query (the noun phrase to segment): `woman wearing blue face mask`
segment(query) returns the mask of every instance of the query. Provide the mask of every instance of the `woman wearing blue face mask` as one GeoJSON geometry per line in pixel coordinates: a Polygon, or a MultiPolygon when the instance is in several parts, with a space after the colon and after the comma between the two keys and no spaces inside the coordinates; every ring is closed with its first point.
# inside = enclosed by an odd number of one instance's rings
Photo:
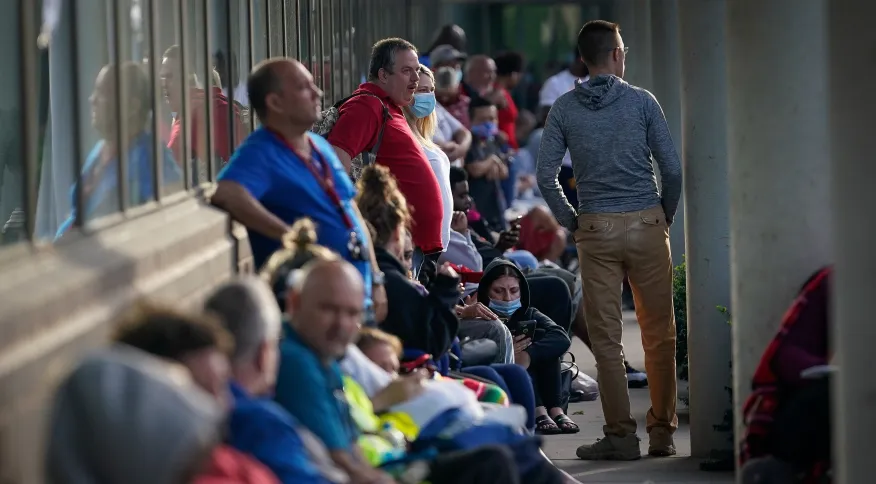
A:
{"type": "Polygon", "coordinates": [[[515,335],[515,362],[526,369],[532,379],[536,400],[536,431],[542,434],[577,433],[580,429],[564,412],[561,406],[561,358],[571,345],[570,339],[562,327],[530,305],[529,287],[521,271],[510,261],[498,257],[486,267],[478,288],[478,300],[503,319],[515,335]],[[521,329],[535,322],[528,335],[521,334],[521,329]]]}
{"type": "Polygon", "coordinates": [[[419,84],[412,103],[404,108],[405,114],[412,131],[422,146],[438,181],[441,194],[443,207],[442,230],[441,234],[443,250],[447,249],[450,236],[453,202],[450,180],[450,162],[447,155],[432,141],[437,125],[436,105],[434,76],[431,70],[423,65],[419,66],[419,84]]]}

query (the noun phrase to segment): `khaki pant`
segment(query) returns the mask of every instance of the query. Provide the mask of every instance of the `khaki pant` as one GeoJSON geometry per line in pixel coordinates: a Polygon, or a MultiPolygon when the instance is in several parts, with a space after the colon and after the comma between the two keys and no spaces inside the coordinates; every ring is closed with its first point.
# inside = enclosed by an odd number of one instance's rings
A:
{"type": "Polygon", "coordinates": [[[574,235],[580,263],[585,319],[597,365],[599,390],[606,423],[603,430],[606,435],[624,436],[636,432],[637,425],[630,409],[622,340],[622,288],[624,276],[628,276],[634,297],[637,318],[640,326],[652,406],[647,415],[647,430],[661,426],[673,433],[677,427],[676,405],[677,393],[675,355],[676,333],[673,307],[672,266],[668,226],[661,206],[638,212],[590,214],[578,215],[578,228],[574,235]]]}

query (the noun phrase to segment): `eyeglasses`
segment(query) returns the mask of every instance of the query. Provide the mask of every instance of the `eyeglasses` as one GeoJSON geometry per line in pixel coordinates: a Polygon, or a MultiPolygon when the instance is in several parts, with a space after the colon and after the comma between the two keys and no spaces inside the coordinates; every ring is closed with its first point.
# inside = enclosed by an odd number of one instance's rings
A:
{"type": "Polygon", "coordinates": [[[629,50],[629,48],[628,46],[624,46],[624,47],[620,49],[622,50],[624,54],[627,54],[629,50]]]}

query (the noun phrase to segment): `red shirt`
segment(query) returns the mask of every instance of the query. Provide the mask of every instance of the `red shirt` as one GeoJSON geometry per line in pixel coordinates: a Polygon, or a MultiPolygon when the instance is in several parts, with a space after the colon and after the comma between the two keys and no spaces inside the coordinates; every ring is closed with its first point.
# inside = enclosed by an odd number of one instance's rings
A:
{"type": "MultiPolygon", "coordinates": [[[[402,111],[379,86],[372,83],[363,83],[356,92],[369,92],[381,98],[391,114],[391,119],[386,122],[382,143],[376,158],[377,163],[387,167],[397,180],[398,186],[412,210],[413,219],[412,234],[413,243],[426,254],[442,250],[441,238],[443,210],[439,184],[422,147],[414,136],[402,111]]],[[[352,98],[340,107],[338,120],[327,137],[329,143],[345,152],[352,158],[374,146],[383,118],[383,110],[378,100],[371,96],[365,95],[352,98]]]]}
{"type": "Polygon", "coordinates": [[[222,445],[213,450],[206,468],[194,479],[193,484],[276,484],[280,482],[274,474],[262,464],[251,457],[237,451],[226,445],[222,445]]]}
{"type": "Polygon", "coordinates": [[[506,101],[506,108],[498,110],[498,129],[507,136],[509,145],[513,149],[520,149],[516,137],[516,123],[518,116],[518,109],[515,104],[510,93],[507,90],[497,86],[496,89],[501,89],[506,101]]]}
{"type": "MultiPolygon", "coordinates": [[[[219,87],[213,87],[213,105],[212,109],[213,125],[212,141],[215,155],[223,160],[228,161],[236,146],[232,147],[229,140],[229,123],[228,100],[219,87]]],[[[206,160],[208,155],[207,149],[200,137],[205,136],[204,129],[204,119],[206,115],[204,90],[194,88],[190,93],[190,118],[189,127],[191,134],[191,148],[192,156],[201,160],[206,160]]],[[[168,144],[177,162],[181,163],[182,157],[182,125],[181,120],[178,115],[172,124],[168,144]]],[[[238,146],[247,135],[240,111],[235,107],[235,141],[238,146]]]]}

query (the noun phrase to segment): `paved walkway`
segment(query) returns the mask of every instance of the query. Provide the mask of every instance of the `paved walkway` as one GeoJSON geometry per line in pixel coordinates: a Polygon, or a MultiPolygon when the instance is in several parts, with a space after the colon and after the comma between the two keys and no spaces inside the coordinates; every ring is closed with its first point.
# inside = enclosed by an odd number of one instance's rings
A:
{"type": "MultiPolygon", "coordinates": [[[[579,444],[592,441],[602,436],[602,413],[599,401],[570,404],[569,415],[581,428],[581,432],[574,435],[549,436],[545,438],[544,451],[557,465],[586,484],[611,483],[639,484],[644,483],[727,484],[735,482],[732,474],[703,472],[698,469],[699,460],[690,457],[690,445],[687,412],[680,404],[679,413],[680,427],[675,436],[678,456],[659,459],[647,457],[634,462],[588,462],[577,459],[575,452],[579,444]]],[[[644,359],[639,330],[633,313],[625,313],[626,324],[624,334],[624,341],[627,358],[634,367],[644,369],[644,359]]],[[[645,415],[649,407],[648,389],[631,389],[630,393],[633,412],[639,423],[639,436],[643,438],[641,443],[644,456],[647,451],[647,435],[644,429],[645,415]]],[[[574,339],[572,350],[576,357],[580,369],[592,377],[596,377],[595,364],[592,354],[580,340],[574,339]]]]}

